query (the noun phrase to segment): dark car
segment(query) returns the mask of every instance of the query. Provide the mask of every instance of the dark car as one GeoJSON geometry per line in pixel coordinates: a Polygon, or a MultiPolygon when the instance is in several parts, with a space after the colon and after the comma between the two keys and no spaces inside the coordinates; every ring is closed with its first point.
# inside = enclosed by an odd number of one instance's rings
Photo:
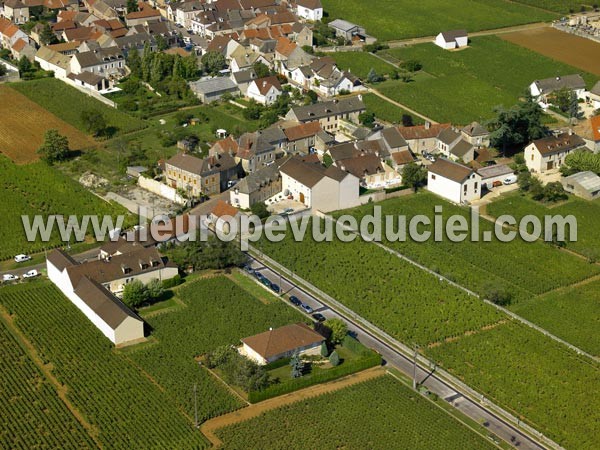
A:
{"type": "Polygon", "coordinates": [[[263,274],[257,271],[254,271],[254,273],[255,277],[259,280],[261,280],[265,277],[262,275],[263,274]]]}
{"type": "Polygon", "coordinates": [[[313,314],[312,315],[313,319],[314,319],[318,322],[324,322],[326,319],[326,317],[320,313],[315,313],[313,314]]]}
{"type": "Polygon", "coordinates": [[[264,285],[270,288],[272,285],[270,281],[264,277],[262,277],[261,281],[263,285],[264,285]]]}
{"type": "Polygon", "coordinates": [[[276,293],[279,293],[280,291],[280,287],[276,284],[272,283],[270,286],[272,290],[276,293]]]}
{"type": "Polygon", "coordinates": [[[309,314],[313,313],[313,310],[308,304],[302,303],[300,306],[305,312],[309,314]]]}
{"type": "Polygon", "coordinates": [[[299,306],[303,303],[295,296],[290,296],[290,298],[289,299],[292,304],[296,306],[299,306]]]}

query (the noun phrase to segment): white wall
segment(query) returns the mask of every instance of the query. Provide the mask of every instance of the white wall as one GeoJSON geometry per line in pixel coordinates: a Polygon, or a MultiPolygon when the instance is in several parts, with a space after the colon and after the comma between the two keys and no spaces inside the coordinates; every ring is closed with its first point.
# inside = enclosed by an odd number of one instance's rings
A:
{"type": "Polygon", "coordinates": [[[448,179],[436,174],[429,172],[428,175],[428,180],[427,189],[432,192],[454,203],[459,204],[461,203],[461,184],[448,179]]]}
{"type": "Polygon", "coordinates": [[[161,196],[173,202],[181,205],[186,204],[187,201],[178,194],[177,190],[165,184],[152,179],[141,176],[138,179],[138,185],[142,188],[161,196]]]}
{"type": "Polygon", "coordinates": [[[322,19],[323,15],[323,8],[317,8],[313,10],[300,5],[298,5],[297,11],[297,15],[307,20],[313,21],[317,21],[322,19]]]}

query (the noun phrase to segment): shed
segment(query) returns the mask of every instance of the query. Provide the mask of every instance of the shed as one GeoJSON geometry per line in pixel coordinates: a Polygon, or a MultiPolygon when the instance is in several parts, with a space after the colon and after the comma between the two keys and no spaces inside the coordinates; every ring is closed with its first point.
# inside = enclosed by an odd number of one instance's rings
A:
{"type": "Polygon", "coordinates": [[[585,171],[584,172],[580,172],[567,177],[562,178],[561,182],[565,190],[566,191],[587,200],[592,200],[598,198],[600,195],[600,177],[592,171],[585,171]]]}

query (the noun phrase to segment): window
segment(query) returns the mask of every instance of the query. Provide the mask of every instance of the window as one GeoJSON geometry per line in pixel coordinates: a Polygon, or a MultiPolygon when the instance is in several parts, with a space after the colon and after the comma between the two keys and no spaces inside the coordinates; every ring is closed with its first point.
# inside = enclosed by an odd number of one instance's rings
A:
{"type": "Polygon", "coordinates": [[[532,152],[531,158],[532,162],[534,159],[534,155],[532,152]]]}
{"type": "Polygon", "coordinates": [[[435,174],[431,174],[431,179],[434,180],[436,179],[436,175],[435,174]]]}

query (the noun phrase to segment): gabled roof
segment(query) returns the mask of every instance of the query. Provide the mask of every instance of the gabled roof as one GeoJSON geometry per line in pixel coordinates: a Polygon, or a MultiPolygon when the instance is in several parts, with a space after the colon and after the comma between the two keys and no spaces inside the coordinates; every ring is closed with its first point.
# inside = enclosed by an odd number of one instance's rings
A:
{"type": "Polygon", "coordinates": [[[240,193],[248,195],[261,189],[260,188],[273,182],[280,178],[279,169],[280,165],[284,161],[280,160],[275,161],[275,163],[251,173],[236,184],[235,189],[239,191],[240,193]]]}
{"type": "Polygon", "coordinates": [[[571,75],[559,76],[551,78],[540,80],[535,80],[534,83],[537,87],[541,93],[549,93],[563,88],[574,89],[585,89],[586,84],[583,78],[578,74],[573,74],[571,75]]]}
{"type": "Polygon", "coordinates": [[[12,48],[14,51],[19,52],[23,50],[28,43],[24,40],[24,39],[20,38],[13,44],[12,48]]]}
{"type": "Polygon", "coordinates": [[[359,28],[359,26],[353,23],[340,19],[336,19],[328,23],[328,26],[334,28],[347,32],[355,28],[359,28]]]}
{"type": "Polygon", "coordinates": [[[322,130],[321,126],[319,122],[308,122],[310,123],[301,124],[285,129],[284,132],[286,136],[289,141],[295,141],[316,135],[320,131],[322,130]]]}
{"type": "Polygon", "coordinates": [[[473,173],[472,169],[461,164],[439,157],[435,162],[428,166],[428,171],[458,183],[461,183],[469,177],[473,173]]]}
{"type": "Polygon", "coordinates": [[[319,102],[314,104],[296,107],[292,108],[288,113],[296,117],[298,121],[304,122],[317,120],[326,117],[354,112],[362,111],[366,109],[364,104],[360,98],[356,97],[349,97],[339,100],[335,100],[324,102],[319,102]]]}
{"type": "Polygon", "coordinates": [[[251,81],[255,84],[261,95],[266,95],[273,86],[277,91],[281,91],[281,86],[277,77],[275,76],[270,76],[251,81]]]}
{"type": "Polygon", "coordinates": [[[73,258],[61,249],[56,249],[48,254],[47,259],[50,262],[59,270],[61,271],[68,267],[70,267],[79,264],[73,258]]]}
{"type": "Polygon", "coordinates": [[[533,144],[542,156],[556,153],[563,152],[584,146],[585,142],[581,137],[575,134],[563,133],[557,136],[550,136],[533,141],[533,144]]]}
{"type": "Polygon", "coordinates": [[[451,148],[450,153],[455,156],[459,158],[461,158],[465,156],[469,151],[473,149],[473,145],[466,141],[461,139],[455,146],[451,148]]]}
{"type": "Polygon", "coordinates": [[[410,163],[415,161],[415,157],[414,156],[410,151],[411,150],[402,150],[404,151],[394,152],[391,155],[391,156],[394,162],[398,165],[402,165],[410,163]]]}
{"type": "Polygon", "coordinates": [[[401,134],[398,129],[394,127],[390,127],[382,130],[381,135],[383,139],[391,149],[403,147],[408,145],[406,141],[401,134]]]}
{"type": "Polygon", "coordinates": [[[125,16],[128,20],[148,18],[157,17],[161,17],[160,11],[153,9],[148,3],[138,2],[139,10],[129,13],[125,16]]]}
{"type": "Polygon", "coordinates": [[[477,122],[476,121],[462,128],[461,131],[462,132],[468,136],[472,137],[483,136],[489,135],[489,131],[477,122]]]}
{"type": "Polygon", "coordinates": [[[443,143],[447,145],[451,145],[453,143],[458,139],[460,139],[460,134],[451,128],[445,128],[438,134],[437,139],[443,143]]]}
{"type": "Polygon", "coordinates": [[[398,129],[405,140],[413,140],[435,138],[439,135],[442,130],[452,127],[450,123],[444,123],[442,124],[438,124],[420,125],[408,127],[398,127],[398,129]]]}
{"type": "Polygon", "coordinates": [[[572,183],[577,183],[584,189],[589,192],[595,192],[600,191],[600,177],[593,172],[589,171],[583,171],[585,172],[580,172],[567,177],[565,177],[565,181],[572,183]]]}
{"type": "Polygon", "coordinates": [[[308,9],[315,10],[319,8],[322,8],[322,5],[321,0],[296,0],[296,4],[300,6],[302,6],[308,9]]]}
{"type": "Polygon", "coordinates": [[[481,168],[476,171],[483,179],[495,177],[512,174],[515,172],[509,166],[505,164],[500,164],[498,165],[493,165],[481,168]]]}
{"type": "Polygon", "coordinates": [[[297,323],[288,325],[252,336],[241,339],[244,344],[251,348],[262,357],[266,359],[293,351],[299,348],[318,344],[324,341],[324,337],[303,323],[297,323]]]}
{"type": "Polygon", "coordinates": [[[217,217],[221,217],[226,216],[235,217],[239,212],[239,210],[223,200],[219,200],[213,209],[211,214],[217,217]]]}
{"type": "Polygon", "coordinates": [[[590,118],[590,123],[592,130],[592,135],[595,142],[600,141],[600,115],[590,118]]]}
{"type": "Polygon", "coordinates": [[[280,171],[305,186],[311,188],[321,181],[325,177],[324,170],[320,170],[320,168],[313,164],[305,163],[298,158],[292,157],[282,165],[280,171]]]}
{"type": "Polygon", "coordinates": [[[369,153],[354,157],[336,161],[336,165],[343,171],[350,173],[360,179],[366,176],[383,172],[384,170],[381,159],[376,154],[369,153]]]}
{"type": "Polygon", "coordinates": [[[449,42],[454,41],[458,38],[465,37],[468,35],[466,30],[462,29],[460,30],[455,30],[445,31],[441,32],[442,36],[446,42],[449,42]]]}
{"type": "Polygon", "coordinates": [[[211,79],[205,80],[201,80],[189,83],[190,87],[194,92],[198,92],[206,94],[222,92],[229,91],[234,91],[238,89],[237,85],[228,77],[216,77],[211,79]]]}

